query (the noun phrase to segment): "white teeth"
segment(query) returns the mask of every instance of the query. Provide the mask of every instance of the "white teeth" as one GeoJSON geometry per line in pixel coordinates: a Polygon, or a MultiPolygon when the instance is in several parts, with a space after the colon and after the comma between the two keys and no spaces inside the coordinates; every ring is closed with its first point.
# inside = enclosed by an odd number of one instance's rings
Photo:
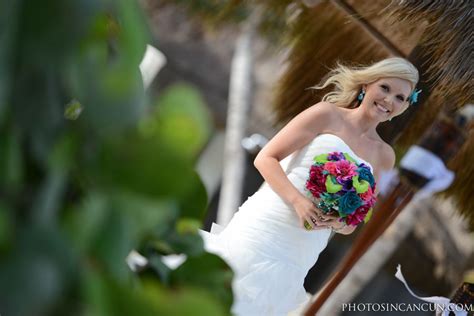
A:
{"type": "Polygon", "coordinates": [[[386,113],[389,113],[390,111],[384,107],[379,104],[375,102],[376,107],[380,110],[386,113]]]}

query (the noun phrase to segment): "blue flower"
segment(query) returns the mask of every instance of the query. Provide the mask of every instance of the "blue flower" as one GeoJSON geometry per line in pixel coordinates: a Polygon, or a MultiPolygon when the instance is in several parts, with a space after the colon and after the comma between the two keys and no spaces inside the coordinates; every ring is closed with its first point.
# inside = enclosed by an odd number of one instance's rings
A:
{"type": "Polygon", "coordinates": [[[339,198],[338,202],[339,208],[339,213],[345,215],[351,214],[364,203],[362,201],[360,198],[355,192],[350,191],[345,194],[339,198]]]}
{"type": "Polygon", "coordinates": [[[372,173],[369,168],[364,166],[360,166],[357,171],[359,174],[359,180],[366,180],[370,185],[372,187],[374,186],[375,180],[372,173]]]}

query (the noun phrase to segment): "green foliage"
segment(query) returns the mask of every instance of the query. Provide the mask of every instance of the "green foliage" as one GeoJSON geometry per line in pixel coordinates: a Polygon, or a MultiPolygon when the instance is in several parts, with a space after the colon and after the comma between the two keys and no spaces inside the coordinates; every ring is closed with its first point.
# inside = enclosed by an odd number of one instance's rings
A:
{"type": "Polygon", "coordinates": [[[227,315],[232,299],[230,285],[232,274],[227,265],[217,256],[205,253],[198,229],[207,205],[205,189],[192,165],[211,134],[211,118],[198,92],[193,88],[183,84],[171,87],[154,103],[145,95],[138,67],[149,38],[144,19],[136,1],[51,0],[46,2],[18,1],[0,3],[0,99],[0,285],[0,314],[10,315],[227,315]],[[124,260],[133,248],[148,256],[149,265],[138,274],[131,272],[124,260]],[[178,269],[172,270],[163,263],[163,256],[172,254],[186,255],[187,259],[178,269]]]}

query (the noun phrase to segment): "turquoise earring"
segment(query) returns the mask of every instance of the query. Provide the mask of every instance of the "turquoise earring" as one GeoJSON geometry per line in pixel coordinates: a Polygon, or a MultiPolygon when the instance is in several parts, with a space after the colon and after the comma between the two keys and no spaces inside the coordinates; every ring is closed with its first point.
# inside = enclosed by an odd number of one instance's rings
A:
{"type": "Polygon", "coordinates": [[[418,98],[419,94],[423,91],[422,90],[418,90],[414,89],[414,90],[410,96],[408,98],[409,104],[411,105],[415,104],[418,100],[418,98]]]}
{"type": "Polygon", "coordinates": [[[359,102],[360,100],[360,103],[363,99],[365,95],[365,91],[362,89],[357,98],[359,102]]]}

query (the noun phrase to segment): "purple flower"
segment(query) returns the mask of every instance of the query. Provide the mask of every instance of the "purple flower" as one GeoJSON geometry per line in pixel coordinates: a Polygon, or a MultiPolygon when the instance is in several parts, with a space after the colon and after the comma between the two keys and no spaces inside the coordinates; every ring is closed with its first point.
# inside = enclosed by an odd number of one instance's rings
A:
{"type": "Polygon", "coordinates": [[[347,192],[348,191],[353,191],[352,179],[347,179],[349,180],[341,181],[342,182],[337,181],[343,186],[342,190],[347,192]]]}
{"type": "Polygon", "coordinates": [[[345,160],[345,158],[342,152],[332,152],[328,154],[328,160],[333,161],[345,160]]]}

